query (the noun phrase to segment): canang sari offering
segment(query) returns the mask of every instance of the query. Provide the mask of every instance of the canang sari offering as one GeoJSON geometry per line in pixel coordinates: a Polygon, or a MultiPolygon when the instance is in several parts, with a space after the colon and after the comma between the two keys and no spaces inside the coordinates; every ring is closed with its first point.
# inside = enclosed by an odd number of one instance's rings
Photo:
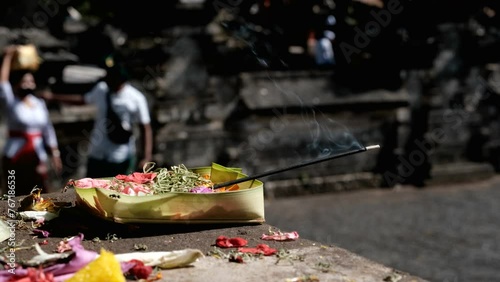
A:
{"type": "Polygon", "coordinates": [[[229,168],[214,163],[209,167],[202,167],[189,169],[182,165],[168,168],[144,169],[143,173],[137,172],[127,175],[117,175],[113,177],[96,179],[86,178],[70,181],[68,185],[76,189],[78,205],[99,217],[117,222],[131,223],[215,223],[264,222],[264,203],[263,182],[256,180],[251,180],[226,187],[214,188],[214,184],[226,182],[246,177],[240,168],[229,168]]]}

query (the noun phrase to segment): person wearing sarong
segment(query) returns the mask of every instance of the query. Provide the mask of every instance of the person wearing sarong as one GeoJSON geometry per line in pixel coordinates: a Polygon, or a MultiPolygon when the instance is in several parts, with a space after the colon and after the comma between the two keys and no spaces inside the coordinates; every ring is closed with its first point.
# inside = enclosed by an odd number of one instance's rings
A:
{"type": "Polygon", "coordinates": [[[7,131],[6,142],[3,149],[2,164],[2,179],[1,194],[28,195],[35,186],[45,192],[50,190],[48,178],[49,164],[49,156],[52,161],[51,165],[56,172],[61,172],[62,166],[57,138],[44,100],[35,96],[36,83],[33,73],[28,70],[12,70],[11,67],[14,55],[16,51],[16,46],[9,46],[5,49],[0,72],[0,104],[2,104],[2,113],[6,118],[7,131]]]}

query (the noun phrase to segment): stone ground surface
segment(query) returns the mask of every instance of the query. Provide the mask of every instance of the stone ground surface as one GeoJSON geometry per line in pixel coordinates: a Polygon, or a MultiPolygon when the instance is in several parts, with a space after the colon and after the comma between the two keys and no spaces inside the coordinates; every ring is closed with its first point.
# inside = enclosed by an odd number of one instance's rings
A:
{"type": "Polygon", "coordinates": [[[290,250],[290,256],[303,256],[305,261],[289,260],[282,260],[278,262],[275,257],[265,257],[261,259],[248,261],[244,264],[229,263],[223,260],[210,257],[206,257],[194,263],[192,268],[175,269],[167,272],[168,281],[244,281],[252,282],[257,281],[364,281],[368,282],[375,281],[426,281],[424,280],[372,262],[345,250],[330,246],[321,247],[320,245],[290,250]]]}
{"type": "MultiPolygon", "coordinates": [[[[276,228],[267,224],[218,224],[205,225],[197,224],[129,225],[117,224],[92,217],[75,207],[71,207],[62,210],[59,217],[48,222],[43,228],[51,233],[48,238],[37,238],[29,226],[16,230],[15,237],[16,242],[25,246],[30,246],[36,242],[47,240],[48,244],[41,246],[48,253],[54,252],[62,239],[82,233],[84,234],[83,246],[87,249],[98,251],[103,248],[116,253],[135,252],[134,247],[137,243],[146,245],[149,251],[171,251],[185,249],[199,249],[205,256],[188,267],[163,271],[163,281],[402,281],[426,281],[422,279],[369,260],[344,249],[331,245],[324,245],[302,237],[295,241],[280,242],[260,240],[260,236],[276,228]],[[279,261],[277,256],[267,257],[260,259],[250,258],[243,264],[230,262],[226,259],[217,259],[208,253],[214,250],[215,239],[221,235],[228,237],[241,237],[247,239],[249,248],[261,243],[267,243],[270,247],[290,252],[279,261]],[[120,238],[117,240],[110,239],[114,237],[120,238]],[[100,238],[95,242],[93,238],[100,238]]],[[[64,193],[52,193],[43,195],[44,198],[50,198],[55,201],[75,203],[75,191],[71,189],[64,193]]],[[[16,259],[20,260],[29,259],[37,253],[32,249],[16,251],[16,259]]],[[[0,215],[7,215],[7,201],[0,201],[0,215]]],[[[7,241],[0,243],[0,248],[6,247],[7,241]]],[[[221,249],[225,254],[230,252],[226,249],[221,249]]]]}
{"type": "MultiPolygon", "coordinates": [[[[350,281],[500,281],[500,272],[496,269],[500,262],[500,231],[497,225],[500,208],[496,204],[500,191],[500,176],[491,175],[491,171],[478,166],[456,165],[435,173],[433,184],[423,189],[401,186],[394,189],[383,189],[367,186],[362,190],[365,181],[355,184],[356,188],[337,193],[325,193],[314,195],[300,194],[301,196],[273,191],[273,196],[266,199],[266,224],[203,224],[122,225],[96,219],[76,208],[64,209],[60,216],[44,227],[52,233],[43,249],[48,252],[54,251],[60,239],[82,233],[86,236],[83,244],[85,248],[97,251],[104,248],[116,253],[133,252],[135,244],[145,244],[149,251],[169,251],[191,248],[198,248],[206,256],[188,267],[163,271],[163,281],[207,281],[207,277],[215,281],[302,281],[350,281]],[[232,263],[225,259],[217,259],[209,255],[218,236],[241,237],[248,239],[250,247],[262,242],[259,236],[271,230],[298,231],[301,237],[298,241],[282,242],[266,241],[271,247],[289,252],[286,258],[279,260],[276,256],[259,259],[247,259],[245,264],[232,263]],[[120,239],[111,241],[112,234],[120,239]]],[[[46,239],[34,237],[28,227],[16,231],[16,241],[26,246],[46,239]]],[[[74,191],[70,190],[65,193],[52,193],[44,195],[57,201],[74,203],[75,198],[74,191]]],[[[33,249],[16,252],[17,259],[29,259],[35,254],[33,249]]],[[[6,201],[0,201],[0,214],[6,215],[6,201]]]]}
{"type": "MultiPolygon", "coordinates": [[[[432,281],[461,282],[500,281],[500,208],[500,176],[496,176],[462,183],[434,185],[421,189],[404,186],[394,189],[367,189],[348,192],[273,199],[266,202],[266,218],[268,223],[284,230],[297,230],[303,237],[325,244],[332,244],[346,249],[380,263],[432,281]]],[[[465,178],[467,174],[462,174],[454,177],[465,178]]]]}

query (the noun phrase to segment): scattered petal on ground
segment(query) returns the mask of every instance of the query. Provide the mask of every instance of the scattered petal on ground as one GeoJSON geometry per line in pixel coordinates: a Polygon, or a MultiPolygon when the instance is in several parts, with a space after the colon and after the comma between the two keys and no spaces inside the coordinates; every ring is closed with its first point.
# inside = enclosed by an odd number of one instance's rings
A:
{"type": "Polygon", "coordinates": [[[183,267],[187,266],[194,262],[199,258],[204,256],[200,250],[196,249],[184,249],[182,250],[171,251],[163,252],[136,252],[130,253],[116,254],[115,257],[121,262],[128,262],[132,260],[139,260],[143,262],[147,266],[158,267],[163,269],[167,269],[183,267]]]}
{"type": "Polygon", "coordinates": [[[34,234],[40,235],[45,238],[49,237],[50,233],[48,231],[39,229],[34,229],[32,230],[34,234]]]}
{"type": "Polygon", "coordinates": [[[300,237],[299,236],[298,232],[294,231],[292,232],[272,232],[270,235],[264,234],[261,236],[261,239],[266,240],[285,241],[296,240],[300,237]]]}
{"type": "Polygon", "coordinates": [[[220,235],[216,240],[216,246],[220,247],[221,248],[243,247],[247,245],[248,241],[245,239],[238,237],[230,238],[220,235]]]}
{"type": "Polygon", "coordinates": [[[277,253],[277,250],[268,246],[269,245],[264,244],[260,244],[253,248],[238,248],[238,252],[256,254],[262,254],[265,256],[267,256],[272,255],[277,253]]]}

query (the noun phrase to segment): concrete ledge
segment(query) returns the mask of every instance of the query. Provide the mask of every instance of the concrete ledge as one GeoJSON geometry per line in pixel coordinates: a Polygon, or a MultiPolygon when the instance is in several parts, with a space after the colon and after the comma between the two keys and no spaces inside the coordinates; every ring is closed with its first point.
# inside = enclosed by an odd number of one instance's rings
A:
{"type": "MultiPolygon", "coordinates": [[[[54,252],[62,239],[82,233],[84,237],[82,244],[85,249],[98,251],[103,248],[114,253],[122,253],[133,252],[136,244],[147,245],[147,251],[169,251],[185,249],[199,249],[205,256],[188,267],[161,271],[165,281],[316,281],[426,281],[419,278],[372,261],[341,248],[331,245],[327,246],[301,237],[292,241],[263,241],[260,236],[278,228],[265,224],[120,224],[95,218],[75,206],[61,210],[59,217],[48,222],[41,228],[50,232],[49,238],[37,238],[29,227],[15,228],[15,241],[25,247],[32,246],[35,242],[47,241],[41,248],[48,253],[54,252]],[[228,258],[217,258],[211,255],[217,237],[222,235],[229,238],[242,237],[248,241],[248,247],[254,247],[260,244],[266,244],[270,247],[278,250],[281,255],[275,255],[264,257],[252,257],[244,259],[244,263],[230,262],[228,258]],[[111,233],[116,240],[106,239],[111,233]]],[[[52,193],[41,195],[45,199],[49,198],[56,202],[75,203],[76,198],[75,191],[71,189],[64,193],[52,193]]],[[[15,252],[17,261],[32,258],[36,253],[34,249],[27,248],[15,252]]],[[[0,201],[0,213],[6,216],[9,206],[7,201],[0,201]]],[[[227,255],[236,249],[222,249],[217,250],[227,255]]],[[[0,243],[0,248],[6,247],[8,240],[0,243]]],[[[294,230],[281,230],[288,233],[294,230]]],[[[25,198],[21,196],[14,200],[25,198]]]]}
{"type": "Polygon", "coordinates": [[[391,281],[408,282],[427,281],[420,278],[413,276],[368,260],[343,249],[332,246],[321,246],[317,245],[296,249],[288,250],[288,258],[278,259],[274,257],[265,257],[249,260],[242,264],[229,263],[225,260],[212,257],[205,257],[194,263],[191,268],[169,270],[166,274],[170,281],[180,281],[205,282],[209,276],[211,281],[239,281],[243,282],[266,281],[370,281],[391,281]]]}

